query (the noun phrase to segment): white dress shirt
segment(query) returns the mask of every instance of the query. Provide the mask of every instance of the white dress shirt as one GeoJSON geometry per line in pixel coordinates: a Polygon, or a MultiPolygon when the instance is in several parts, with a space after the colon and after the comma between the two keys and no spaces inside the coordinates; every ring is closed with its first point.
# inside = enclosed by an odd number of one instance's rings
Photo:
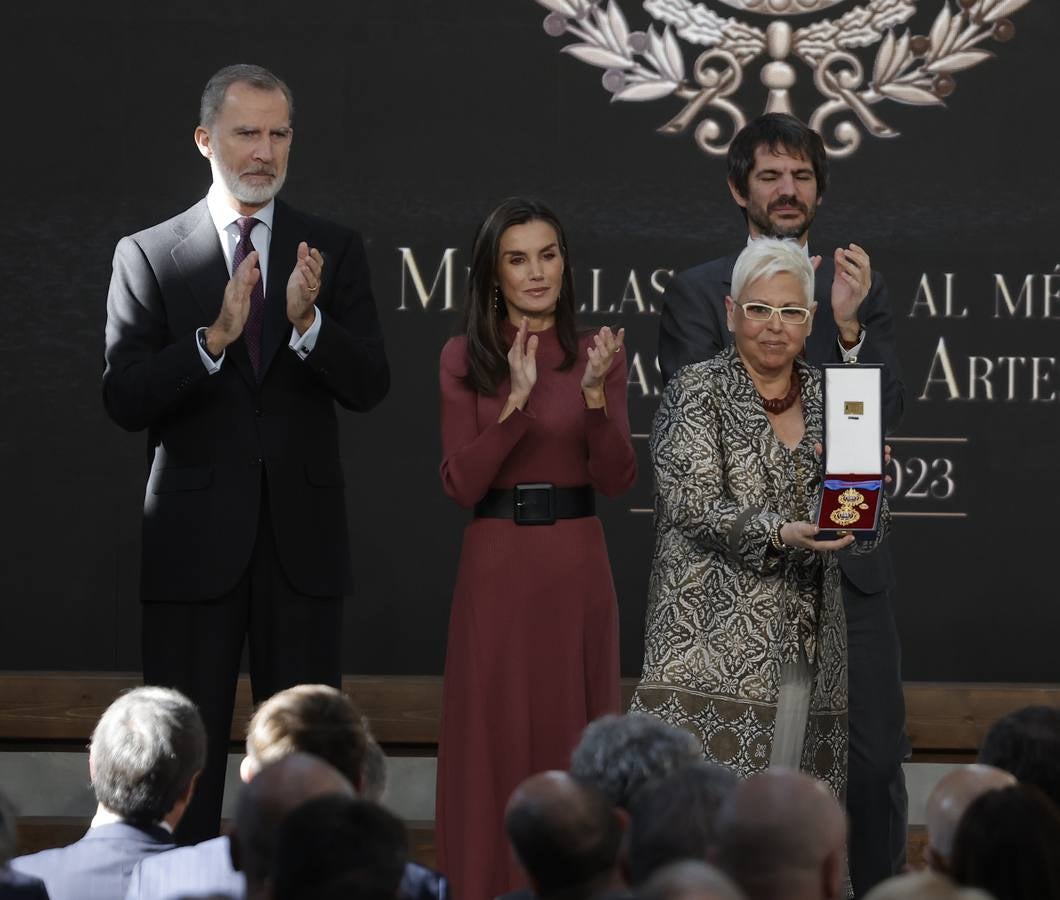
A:
{"type": "MultiPolygon", "coordinates": [[[[223,190],[214,183],[207,194],[207,205],[219,239],[230,277],[233,271],[233,260],[240,238],[240,231],[237,220],[242,216],[226,202],[223,190]]],[[[250,236],[251,243],[259,255],[258,266],[261,272],[261,286],[264,295],[267,284],[269,255],[275,206],[275,201],[270,201],[266,206],[254,213],[253,217],[259,220],[252,230],[250,236]]],[[[303,360],[314,349],[322,321],[320,313],[314,306],[314,322],[301,336],[293,326],[289,345],[303,360]]],[[[198,348],[201,359],[208,372],[213,375],[220,370],[225,358],[225,352],[216,360],[212,359],[199,342],[198,348]]],[[[199,329],[199,334],[205,331],[204,327],[199,329]]]]}

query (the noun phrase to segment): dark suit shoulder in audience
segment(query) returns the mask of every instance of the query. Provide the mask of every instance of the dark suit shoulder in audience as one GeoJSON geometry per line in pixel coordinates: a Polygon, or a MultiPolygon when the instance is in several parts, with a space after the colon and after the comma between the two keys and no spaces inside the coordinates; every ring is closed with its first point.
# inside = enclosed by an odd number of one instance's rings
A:
{"type": "Polygon", "coordinates": [[[241,899],[245,893],[245,879],[243,874],[234,870],[231,860],[229,837],[222,836],[191,846],[175,848],[142,860],[133,871],[125,900],[169,900],[173,898],[195,896],[221,896],[241,899]]]}
{"type": "Polygon", "coordinates": [[[133,867],[140,859],[173,848],[173,836],[162,827],[155,825],[139,827],[122,821],[91,828],[79,841],[65,847],[46,850],[12,860],[11,867],[21,873],[39,878],[44,882],[51,900],[113,900],[124,897],[133,867]]]}
{"type": "Polygon", "coordinates": [[[4,866],[0,866],[0,900],[49,900],[48,894],[44,884],[40,879],[18,872],[4,866]]]}
{"type": "Polygon", "coordinates": [[[415,863],[409,862],[405,867],[400,884],[398,894],[399,900],[452,900],[449,883],[445,876],[433,870],[415,863]]]}

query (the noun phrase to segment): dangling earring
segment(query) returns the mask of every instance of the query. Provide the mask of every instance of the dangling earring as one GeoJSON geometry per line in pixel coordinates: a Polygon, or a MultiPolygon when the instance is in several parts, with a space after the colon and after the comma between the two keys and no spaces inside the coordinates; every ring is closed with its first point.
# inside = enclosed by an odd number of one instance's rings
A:
{"type": "Polygon", "coordinates": [[[499,285],[495,285],[494,290],[494,302],[496,306],[499,310],[503,308],[503,299],[501,291],[499,285]]]}

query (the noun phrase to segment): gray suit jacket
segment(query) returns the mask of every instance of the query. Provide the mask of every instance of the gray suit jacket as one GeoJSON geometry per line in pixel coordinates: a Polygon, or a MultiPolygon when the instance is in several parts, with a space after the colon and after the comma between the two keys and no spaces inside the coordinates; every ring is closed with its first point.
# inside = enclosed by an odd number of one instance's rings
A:
{"type": "MultiPolygon", "coordinates": [[[[661,318],[658,357],[664,380],[668,381],[682,366],[709,359],[733,342],[726,325],[725,296],[730,293],[732,272],[738,253],[710,261],[680,273],[669,284],[664,294],[661,318]]],[[[867,335],[858,356],[858,362],[883,364],[883,400],[886,430],[890,432],[897,428],[904,408],[904,390],[895,345],[893,317],[883,277],[874,271],[869,292],[859,310],[859,318],[867,335]]],[[[835,271],[833,258],[825,255],[816,273],[814,298],[818,305],[812,330],[806,344],[806,359],[815,365],[844,362],[838,344],[838,331],[831,309],[830,293],[835,271]]],[[[840,554],[842,574],[864,593],[878,593],[892,586],[894,580],[889,545],[885,540],[875,552],[862,555],[840,554]]]]}
{"type": "Polygon", "coordinates": [[[12,860],[11,867],[18,872],[38,878],[44,882],[51,900],[120,900],[125,894],[134,866],[144,858],[174,847],[173,836],[162,827],[155,825],[141,827],[121,822],[91,828],[79,841],[65,847],[46,850],[12,860]]]}
{"type": "Polygon", "coordinates": [[[245,894],[245,876],[233,869],[230,853],[230,842],[226,835],[196,845],[177,848],[142,860],[133,870],[125,900],[174,900],[178,898],[205,896],[223,896],[241,900],[245,894]]]}

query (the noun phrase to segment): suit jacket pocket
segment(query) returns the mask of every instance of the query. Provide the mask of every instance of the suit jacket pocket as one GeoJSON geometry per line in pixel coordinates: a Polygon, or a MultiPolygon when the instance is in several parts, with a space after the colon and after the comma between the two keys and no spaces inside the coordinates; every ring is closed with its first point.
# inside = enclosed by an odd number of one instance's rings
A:
{"type": "Polygon", "coordinates": [[[214,466],[195,466],[164,468],[159,470],[153,479],[152,492],[158,494],[187,491],[203,490],[213,484],[214,466]]]}
{"type": "Polygon", "coordinates": [[[333,462],[316,462],[306,463],[305,468],[307,482],[314,487],[344,487],[344,475],[341,465],[337,460],[333,462]]]}

